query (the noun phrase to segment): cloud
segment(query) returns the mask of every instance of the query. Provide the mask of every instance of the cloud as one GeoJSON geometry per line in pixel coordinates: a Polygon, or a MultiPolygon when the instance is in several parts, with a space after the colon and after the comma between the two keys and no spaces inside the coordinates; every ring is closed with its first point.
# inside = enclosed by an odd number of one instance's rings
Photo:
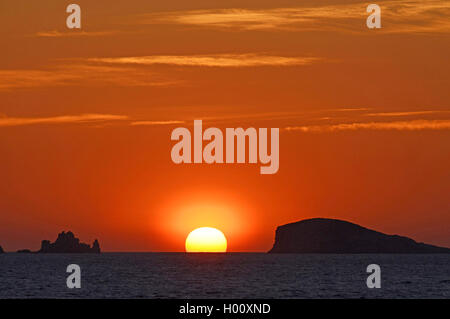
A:
{"type": "Polygon", "coordinates": [[[74,79],[73,75],[71,75],[65,72],[36,70],[24,70],[0,70],[0,90],[28,87],[55,85],[61,84],[74,79]]]}
{"type": "Polygon", "coordinates": [[[327,18],[338,15],[342,18],[345,17],[349,18],[355,15],[354,9],[353,11],[335,9],[340,7],[333,6],[329,7],[307,8],[309,7],[295,8],[255,9],[216,9],[206,10],[184,11],[150,14],[144,17],[141,22],[150,24],[161,23],[189,25],[227,29],[256,30],[270,30],[275,29],[294,30],[298,28],[302,25],[310,24],[318,19],[326,17],[327,18]]]}
{"type": "Polygon", "coordinates": [[[164,125],[181,124],[185,123],[185,121],[173,120],[170,120],[166,121],[135,121],[130,123],[131,126],[147,126],[164,125]]]}
{"type": "Polygon", "coordinates": [[[344,123],[328,125],[320,125],[302,126],[286,127],[285,130],[290,131],[313,132],[327,132],[344,131],[367,130],[404,130],[408,131],[427,130],[446,130],[450,129],[450,120],[412,120],[410,121],[377,122],[344,123]]]}
{"type": "Polygon", "coordinates": [[[97,114],[91,113],[93,114],[67,115],[58,116],[50,117],[0,117],[0,127],[15,126],[19,126],[41,124],[53,124],[76,123],[93,123],[109,121],[115,121],[126,120],[129,118],[123,115],[101,114],[97,114]]]}
{"type": "Polygon", "coordinates": [[[212,27],[251,30],[289,29],[294,30],[303,25],[307,25],[320,19],[329,18],[351,18],[364,15],[365,11],[361,10],[361,6],[337,5],[332,6],[312,7],[278,8],[268,9],[246,9],[242,8],[183,11],[170,12],[150,14],[141,21],[144,23],[168,23],[212,27]]]}
{"type": "Polygon", "coordinates": [[[362,108],[341,108],[333,109],[330,111],[345,112],[354,112],[367,111],[372,109],[370,108],[366,108],[360,107],[362,108]]]}
{"type": "Polygon", "coordinates": [[[46,87],[84,85],[95,86],[109,85],[124,86],[171,86],[179,83],[179,81],[163,78],[158,74],[132,67],[116,66],[95,65],[76,63],[72,63],[65,61],[64,64],[56,65],[55,67],[41,70],[27,69],[5,70],[0,70],[0,90],[8,90],[20,88],[46,87]]]}
{"type": "Polygon", "coordinates": [[[423,115],[441,113],[445,112],[446,111],[431,110],[429,111],[421,111],[401,112],[388,112],[372,113],[366,114],[366,116],[383,117],[397,117],[408,116],[423,115]]]}
{"type": "MultiPolygon", "coordinates": [[[[141,23],[150,24],[178,24],[212,28],[218,28],[226,30],[274,30],[297,31],[335,31],[366,32],[365,21],[368,15],[366,11],[367,3],[355,3],[351,4],[340,4],[321,6],[308,6],[285,8],[257,9],[247,9],[243,8],[199,10],[167,12],[144,15],[141,19],[141,23]]],[[[382,10],[382,22],[383,28],[378,31],[392,33],[427,32],[450,32],[450,2],[446,0],[404,0],[402,1],[377,1],[382,10]]]]}
{"type": "Polygon", "coordinates": [[[92,32],[80,31],[62,32],[54,30],[50,31],[43,31],[35,33],[35,36],[40,37],[58,38],[63,37],[90,37],[103,36],[116,34],[118,32],[112,31],[104,31],[92,32]]]}
{"type": "Polygon", "coordinates": [[[113,85],[126,87],[135,86],[171,86],[178,85],[184,81],[166,77],[143,68],[141,66],[162,65],[212,67],[249,67],[272,66],[288,66],[312,64],[322,59],[315,57],[290,57],[256,54],[217,54],[213,55],[169,56],[164,55],[133,57],[113,57],[77,59],[65,59],[58,61],[52,68],[40,69],[24,69],[0,70],[0,90],[8,90],[22,88],[86,85],[91,86],[113,85]]]}
{"type": "Polygon", "coordinates": [[[97,58],[88,59],[87,61],[114,64],[129,64],[150,65],[161,64],[183,66],[223,67],[247,67],[270,66],[283,66],[304,65],[311,64],[320,60],[320,58],[314,57],[289,57],[268,55],[256,54],[215,54],[213,55],[181,55],[177,56],[173,55],[144,56],[138,57],[97,58]]]}

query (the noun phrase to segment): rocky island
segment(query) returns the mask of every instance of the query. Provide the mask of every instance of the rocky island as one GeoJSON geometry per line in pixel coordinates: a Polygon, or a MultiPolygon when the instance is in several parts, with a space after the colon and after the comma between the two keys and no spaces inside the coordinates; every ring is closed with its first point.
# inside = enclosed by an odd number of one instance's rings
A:
{"type": "Polygon", "coordinates": [[[341,220],[320,218],[314,218],[284,225],[277,227],[275,237],[275,242],[269,253],[380,253],[450,253],[450,248],[440,247],[417,242],[409,238],[396,235],[389,235],[369,229],[363,227],[353,223],[341,220]]]}
{"type": "Polygon", "coordinates": [[[80,240],[74,236],[74,235],[71,231],[63,232],[59,234],[56,240],[53,244],[48,240],[43,240],[41,244],[41,249],[36,253],[99,253],[101,252],[99,243],[97,239],[93,243],[92,247],[89,245],[84,243],[80,243],[80,240]]]}
{"type": "Polygon", "coordinates": [[[62,231],[58,236],[55,242],[52,243],[48,240],[43,240],[41,243],[41,247],[39,251],[32,252],[31,250],[27,249],[22,249],[17,251],[17,253],[101,253],[100,246],[98,240],[96,239],[91,247],[89,244],[81,243],[79,239],[70,231],[66,232],[62,231]]]}

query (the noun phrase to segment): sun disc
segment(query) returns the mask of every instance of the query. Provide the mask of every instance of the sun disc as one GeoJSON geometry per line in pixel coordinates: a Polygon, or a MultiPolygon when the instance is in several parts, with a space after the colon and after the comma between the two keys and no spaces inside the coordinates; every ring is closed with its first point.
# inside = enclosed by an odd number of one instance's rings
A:
{"type": "Polygon", "coordinates": [[[202,227],[194,230],[190,232],[186,239],[185,246],[186,252],[226,252],[227,248],[227,241],[225,235],[219,230],[215,228],[209,227],[202,227]]]}

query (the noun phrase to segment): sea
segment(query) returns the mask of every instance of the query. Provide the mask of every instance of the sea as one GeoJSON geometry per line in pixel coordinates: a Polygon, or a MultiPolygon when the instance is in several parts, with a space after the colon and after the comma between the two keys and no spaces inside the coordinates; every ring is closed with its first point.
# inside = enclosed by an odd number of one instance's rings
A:
{"type": "Polygon", "coordinates": [[[7,253],[0,255],[0,298],[181,298],[185,299],[210,298],[269,298],[297,299],[310,298],[450,298],[450,254],[426,254],[422,255],[404,254],[357,254],[353,255],[337,254],[276,254],[254,253],[198,254],[174,253],[113,253],[91,254],[29,254],[7,253]],[[80,265],[81,288],[68,289],[66,280],[72,274],[67,272],[67,267],[72,264],[80,265]],[[380,265],[380,288],[368,288],[366,281],[371,274],[367,272],[367,267],[372,264],[380,265]]]}

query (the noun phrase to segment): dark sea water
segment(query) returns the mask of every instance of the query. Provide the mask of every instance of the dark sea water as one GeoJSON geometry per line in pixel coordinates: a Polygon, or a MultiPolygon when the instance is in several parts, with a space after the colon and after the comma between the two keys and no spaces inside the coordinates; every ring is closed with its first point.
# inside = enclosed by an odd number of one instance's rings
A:
{"type": "Polygon", "coordinates": [[[104,253],[99,255],[77,254],[10,254],[0,254],[0,298],[450,298],[450,255],[314,255],[243,253],[213,254],[155,253],[104,253]],[[381,266],[381,289],[368,289],[366,283],[366,266],[374,263],[381,266]],[[78,264],[81,268],[81,289],[68,289],[66,285],[66,267],[70,264],[78,264]]]}

